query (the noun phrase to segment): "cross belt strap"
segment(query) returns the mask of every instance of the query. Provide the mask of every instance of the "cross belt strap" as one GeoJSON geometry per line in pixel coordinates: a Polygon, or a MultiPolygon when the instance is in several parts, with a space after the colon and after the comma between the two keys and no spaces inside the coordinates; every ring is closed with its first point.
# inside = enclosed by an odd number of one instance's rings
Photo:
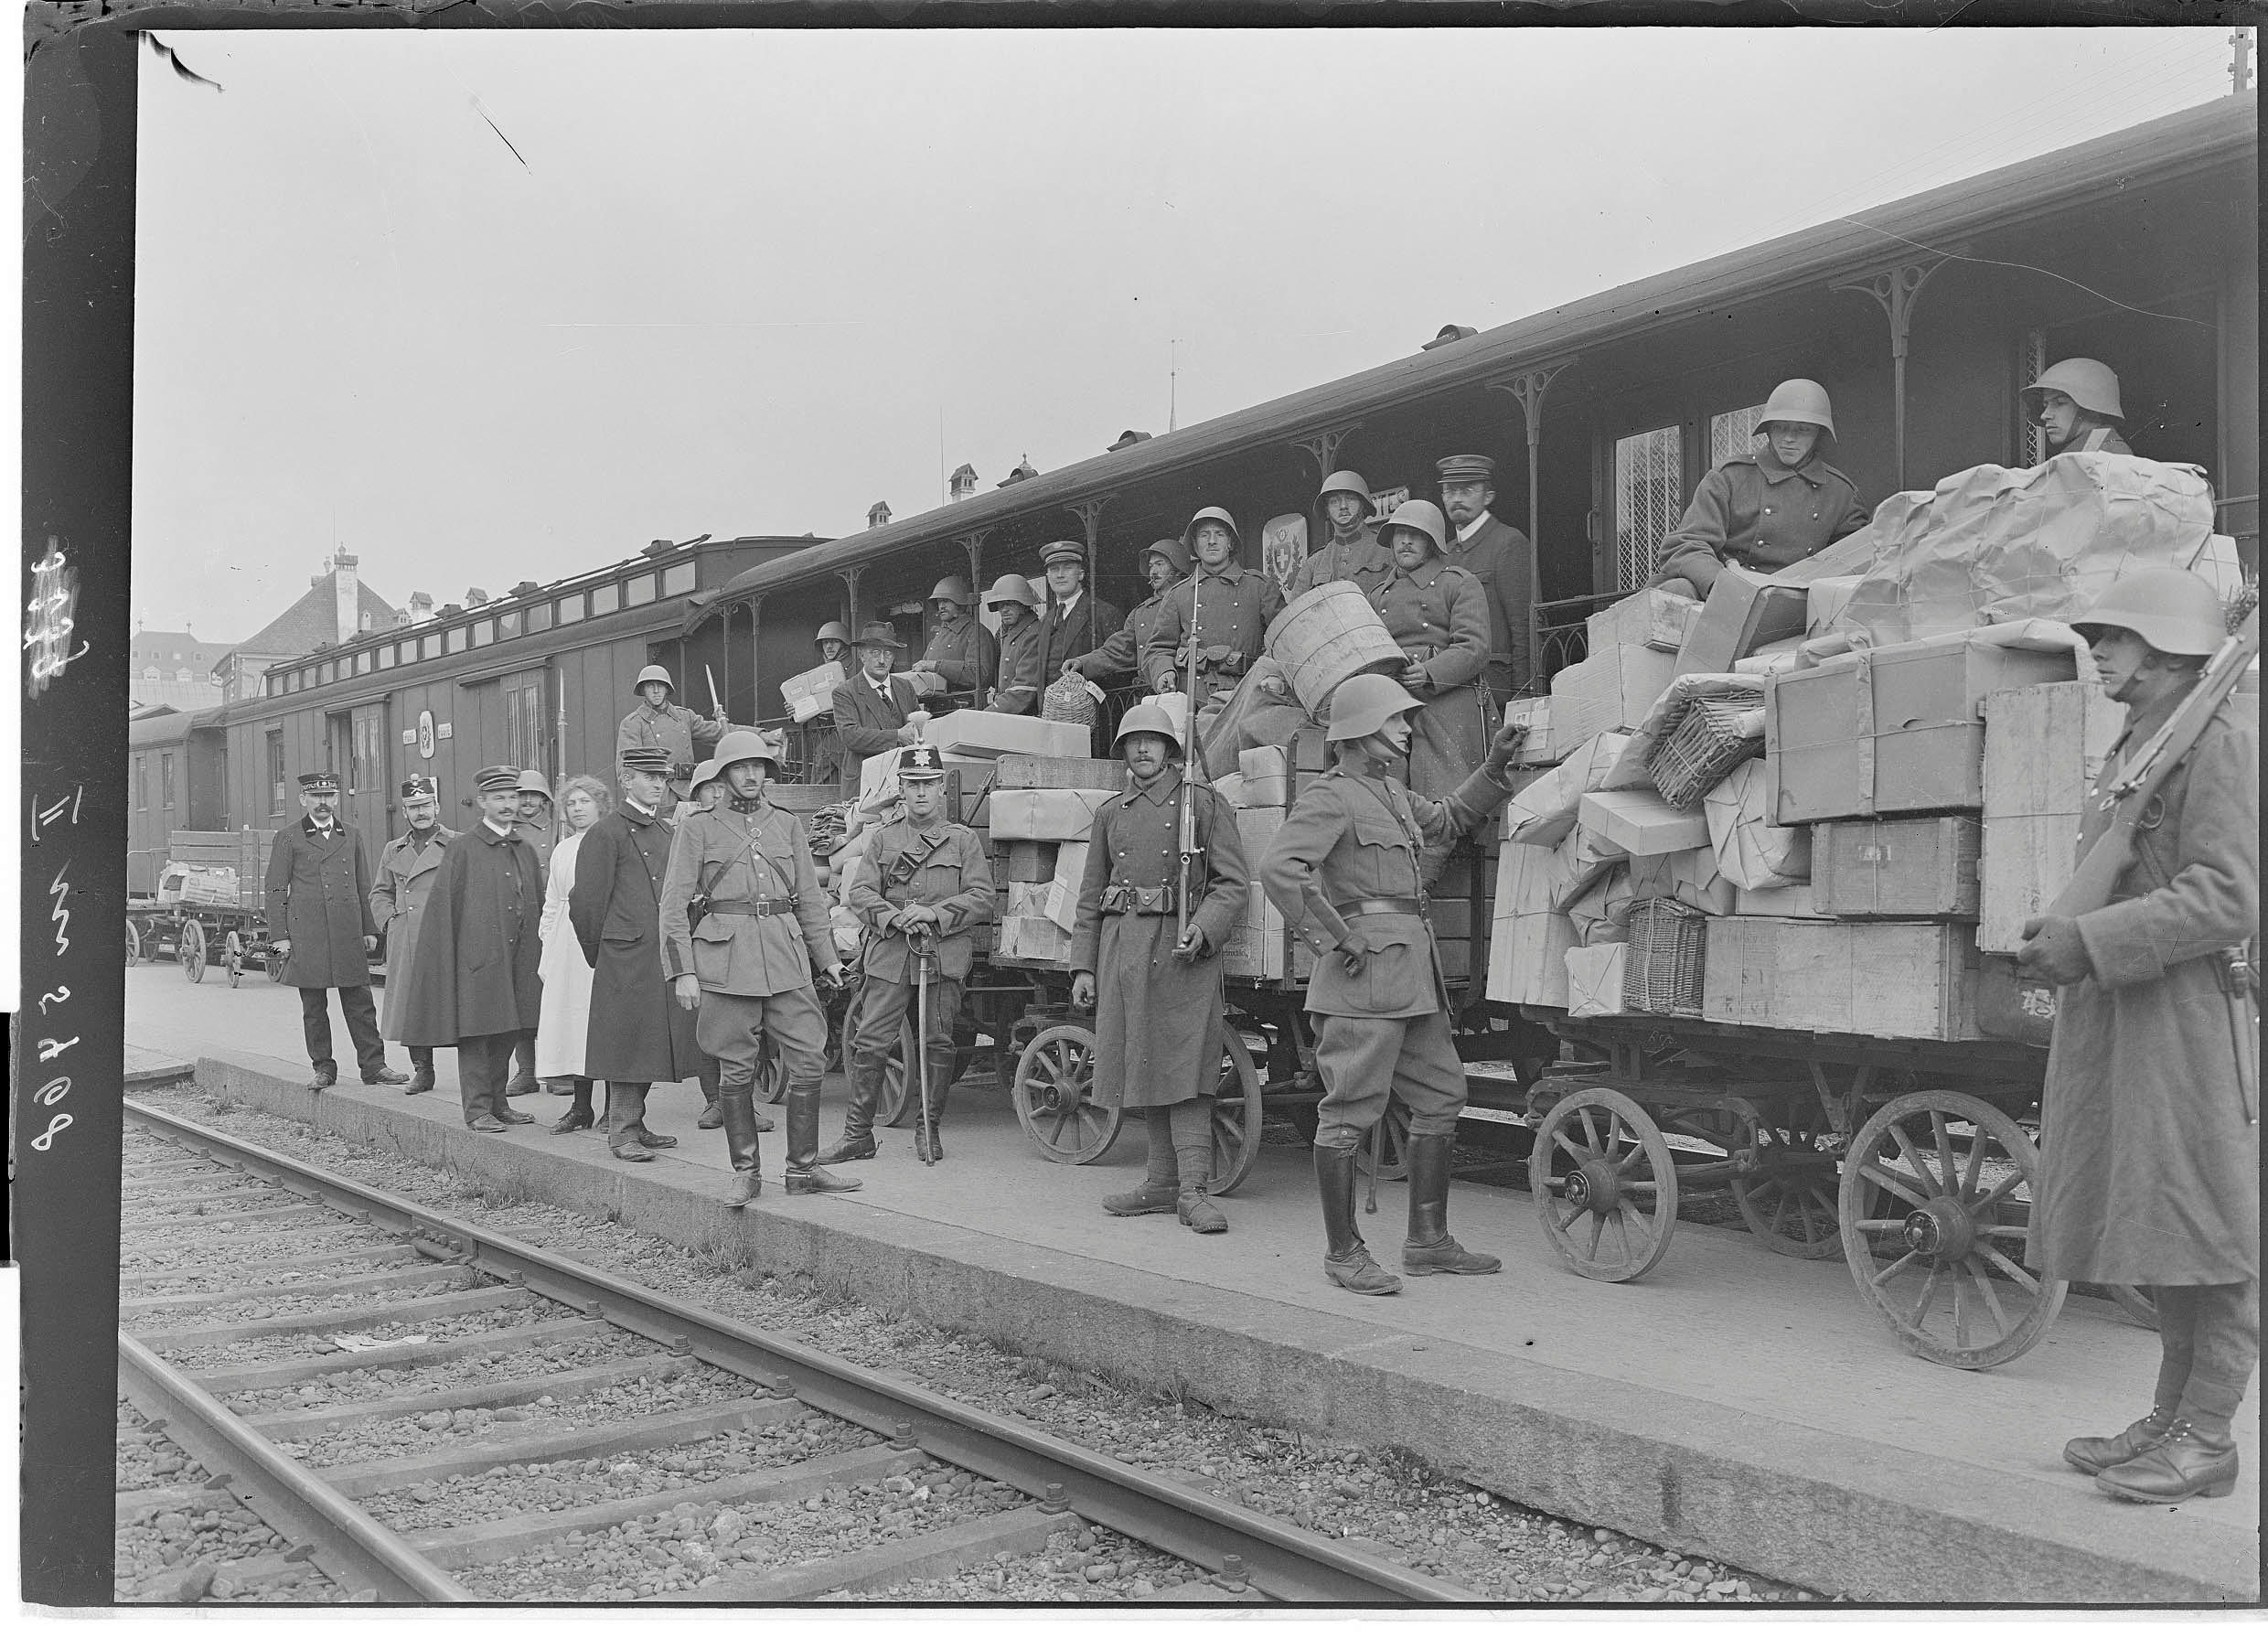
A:
{"type": "Polygon", "coordinates": [[[1332,905],[1332,908],[1343,918],[1352,919],[1359,916],[1397,915],[1425,915],[1427,903],[1421,898],[1390,898],[1354,900],[1332,905]]]}
{"type": "Polygon", "coordinates": [[[797,902],[794,898],[755,898],[752,899],[724,899],[710,901],[706,906],[706,915],[736,915],[755,916],[773,915],[790,915],[796,913],[797,902]]]}

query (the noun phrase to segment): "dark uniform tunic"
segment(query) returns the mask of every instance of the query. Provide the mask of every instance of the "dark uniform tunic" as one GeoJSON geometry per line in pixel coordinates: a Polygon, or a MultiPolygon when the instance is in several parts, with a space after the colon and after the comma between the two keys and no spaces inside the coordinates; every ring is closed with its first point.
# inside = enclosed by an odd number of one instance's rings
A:
{"type": "Polygon", "coordinates": [[[1768,574],[1809,557],[1865,525],[1869,518],[1851,480],[1815,452],[1800,467],[1790,469],[1767,448],[1727,460],[1701,480],[1677,528],[1662,542],[1653,583],[1682,576],[1706,596],[1721,562],[1728,562],[1768,574]]]}
{"type": "Polygon", "coordinates": [[[459,1052],[460,1088],[467,1119],[505,1111],[505,1079],[516,1037],[536,1027],[540,1000],[540,927],[544,885],[542,871],[527,841],[513,833],[500,834],[483,819],[448,846],[428,897],[401,1024],[403,1042],[416,1045],[455,1045],[459,1052]]]}
{"type": "Polygon", "coordinates": [[[972,695],[990,683],[998,669],[998,643],[990,631],[972,615],[964,614],[936,626],[922,658],[931,665],[951,692],[972,695]]]}
{"type": "Polygon", "coordinates": [[[846,794],[856,795],[864,757],[899,748],[898,731],[919,704],[913,685],[902,676],[888,677],[884,690],[878,690],[862,670],[836,687],[833,696],[836,735],[841,749],[841,780],[846,794]]]}
{"type": "Polygon", "coordinates": [[[434,875],[439,870],[446,845],[460,834],[438,824],[422,843],[412,832],[390,840],[382,853],[369,900],[372,917],[386,937],[387,977],[381,1019],[384,1038],[400,1041],[401,1013],[413,967],[416,943],[434,875]]]}
{"type": "Polygon", "coordinates": [[[1041,677],[1043,689],[1061,675],[1065,662],[1083,656],[1098,647],[1118,629],[1123,617],[1117,606],[1083,590],[1076,605],[1066,616],[1057,603],[1048,602],[1040,617],[1041,677]]]}
{"type": "Polygon", "coordinates": [[[1369,523],[1363,523],[1352,536],[1335,537],[1308,556],[1295,571],[1286,592],[1286,602],[1292,602],[1319,585],[1336,581],[1350,581],[1367,594],[1393,570],[1393,559],[1369,523]]]}
{"type": "Polygon", "coordinates": [[[1490,660],[1483,678],[1494,701],[1503,701],[1537,687],[1530,648],[1529,629],[1535,579],[1533,548],[1524,532],[1486,513],[1469,540],[1460,540],[1453,531],[1443,551],[1444,562],[1471,573],[1482,582],[1490,616],[1490,660]]]}
{"type": "Polygon", "coordinates": [[[1043,657],[1041,624],[1036,617],[1025,617],[1013,631],[1004,631],[1000,638],[996,687],[989,709],[1009,714],[1036,714],[1040,692],[1048,681],[1040,669],[1043,657]]]}
{"type": "Polygon", "coordinates": [[[681,776],[694,765],[697,743],[705,752],[728,730],[729,724],[701,717],[688,708],[669,701],[658,712],[642,700],[619,723],[616,749],[617,761],[622,752],[635,748],[660,748],[670,757],[674,776],[681,776]]]}
{"type": "Polygon", "coordinates": [[[1201,856],[1193,862],[1191,923],[1205,934],[1206,953],[1194,962],[1176,959],[1177,923],[1173,896],[1180,885],[1179,808],[1183,775],[1171,768],[1146,786],[1136,784],[1097,811],[1069,956],[1073,969],[1096,974],[1097,1041],[1093,1067],[1098,1101],[1129,1108],[1163,1108],[1215,1093],[1223,1064],[1223,952],[1243,918],[1249,883],[1235,809],[1209,786],[1195,786],[1192,803],[1201,856]],[[1149,907],[1133,895],[1147,893],[1149,907]]]}
{"type": "Polygon", "coordinates": [[[1182,690],[1185,678],[1184,643],[1192,635],[1199,651],[1197,698],[1191,702],[1194,711],[1217,692],[1224,692],[1263,654],[1268,626],[1283,608],[1283,598],[1275,578],[1231,561],[1217,571],[1202,568],[1166,594],[1158,629],[1144,656],[1144,669],[1153,688],[1161,693],[1182,690]]]}
{"type": "Polygon", "coordinates": [[[936,1079],[952,1062],[954,1022],[961,1006],[962,986],[974,958],[974,930],[991,919],[994,901],[990,858],[972,829],[948,821],[941,812],[926,834],[904,817],[883,825],[853,870],[844,901],[866,928],[853,1065],[879,1074],[899,1039],[904,1021],[916,1005],[919,972],[907,931],[897,925],[897,911],[911,905],[933,906],[945,913],[936,926],[930,989],[928,1044],[934,1095],[942,1089],[936,1079]]]}
{"type": "Polygon", "coordinates": [[[370,993],[370,973],[363,939],[379,931],[371,911],[369,873],[356,832],[340,822],[320,832],[310,817],[274,833],[264,883],[271,925],[292,944],[284,965],[283,982],[300,990],[304,1035],[311,1064],[319,1072],[336,1073],[325,991],[337,988],[361,1072],[366,1079],[385,1066],[383,1043],[370,993]]]}
{"type": "Polygon", "coordinates": [[[1095,649],[1073,658],[1072,664],[1076,671],[1091,680],[1098,680],[1134,672],[1159,629],[1168,592],[1155,593],[1130,611],[1121,625],[1095,649]]]}
{"type": "Polygon", "coordinates": [[[1448,992],[1433,933],[1419,897],[1420,851],[1473,830],[1507,799],[1511,792],[1477,772],[1442,803],[1413,793],[1398,780],[1353,771],[1343,764],[1303,787],[1261,867],[1266,890],[1295,932],[1319,953],[1306,996],[1306,1010],[1317,1018],[1317,1065],[1325,1088],[1316,1140],[1318,1147],[1351,1148],[1385,1112],[1390,1092],[1410,1108],[1412,1137],[1450,1134],[1465,1104],[1466,1084],[1447,1020],[1448,992]],[[1374,947],[1360,973],[1350,973],[1336,948],[1353,926],[1360,926],[1374,947]]]}
{"type": "Polygon", "coordinates": [[[1490,617],[1485,590],[1476,575],[1435,559],[1408,573],[1396,568],[1371,587],[1370,602],[1406,656],[1424,668],[1428,681],[1414,691],[1425,705],[1413,717],[1408,783],[1418,792],[1439,799],[1457,789],[1485,758],[1492,733],[1481,677],[1489,659],[1490,617]]]}
{"type": "Polygon", "coordinates": [[[674,1082],[697,1076],[702,1067],[691,1012],[677,1005],[662,971],[658,905],[676,830],[669,823],[626,802],[592,825],[579,842],[568,911],[573,932],[593,971],[582,1074],[589,1079],[626,1083],[674,1082]]]}

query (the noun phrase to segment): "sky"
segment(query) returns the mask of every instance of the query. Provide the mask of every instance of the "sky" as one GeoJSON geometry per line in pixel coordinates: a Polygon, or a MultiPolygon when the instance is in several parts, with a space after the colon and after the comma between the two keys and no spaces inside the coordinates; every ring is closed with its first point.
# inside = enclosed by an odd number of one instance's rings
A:
{"type": "Polygon", "coordinates": [[[878,499],[901,518],[940,503],[944,473],[968,461],[988,488],[1024,455],[1044,472],[1101,452],[1123,430],[1185,425],[1408,355],[1448,322],[1483,327],[2230,93],[2226,27],[2180,29],[1618,29],[1010,32],[373,31],[160,34],[214,91],[142,59],[133,611],[143,625],[235,641],[280,614],[341,549],[390,603],[552,579],[628,557],[654,538],[854,532],[878,499]]]}

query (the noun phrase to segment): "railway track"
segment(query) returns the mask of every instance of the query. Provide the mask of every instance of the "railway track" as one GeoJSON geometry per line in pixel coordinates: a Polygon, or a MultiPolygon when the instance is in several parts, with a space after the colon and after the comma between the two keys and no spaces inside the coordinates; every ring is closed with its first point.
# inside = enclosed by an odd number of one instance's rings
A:
{"type": "Polygon", "coordinates": [[[230,1587],[320,1578],[333,1595],[386,1602],[679,1601],[786,1603],[931,1585],[975,1569],[1003,1588],[1019,1561],[1068,1557],[1144,1577],[1173,1601],[1427,1605],[1477,1601],[1469,1590],[885,1374],[861,1366],[129,1099],[121,1286],[120,1384],[138,1443],[168,1442],[206,1478],[121,1491],[119,1521],[250,1514],[281,1539],[223,1569],[230,1587]]]}

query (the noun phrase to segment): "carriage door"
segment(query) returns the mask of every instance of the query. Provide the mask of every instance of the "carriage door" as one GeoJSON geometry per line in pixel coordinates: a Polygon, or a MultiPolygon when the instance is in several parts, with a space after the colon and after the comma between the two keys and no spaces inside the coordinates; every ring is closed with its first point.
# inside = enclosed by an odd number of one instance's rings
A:
{"type": "Polygon", "coordinates": [[[354,707],[347,715],[351,757],[340,770],[345,786],[342,818],[360,834],[373,865],[377,851],[393,830],[394,796],[384,701],[354,707]]]}

